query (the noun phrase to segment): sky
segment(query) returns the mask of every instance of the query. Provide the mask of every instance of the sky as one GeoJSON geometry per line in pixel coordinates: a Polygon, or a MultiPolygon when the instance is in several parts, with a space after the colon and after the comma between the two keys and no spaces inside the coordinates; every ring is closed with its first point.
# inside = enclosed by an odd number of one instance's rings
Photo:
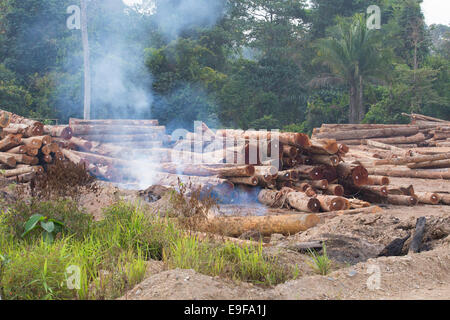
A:
{"type": "MultiPolygon", "coordinates": [[[[435,24],[439,24],[450,25],[450,0],[423,0],[422,9],[424,13],[426,22],[428,25],[435,24]]],[[[127,5],[131,5],[137,3],[141,3],[142,0],[123,0],[127,5]]]]}
{"type": "Polygon", "coordinates": [[[424,0],[422,5],[422,9],[424,13],[426,22],[428,25],[435,24],[439,24],[450,25],[450,0],[424,0]]]}

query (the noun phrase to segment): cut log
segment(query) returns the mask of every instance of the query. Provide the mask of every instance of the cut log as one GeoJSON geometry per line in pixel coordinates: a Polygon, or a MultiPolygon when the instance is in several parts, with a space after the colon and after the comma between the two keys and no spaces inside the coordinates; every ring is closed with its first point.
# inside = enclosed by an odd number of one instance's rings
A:
{"type": "Polygon", "coordinates": [[[326,132],[345,131],[355,131],[371,129],[375,129],[396,128],[405,128],[410,127],[410,125],[400,124],[322,124],[320,131],[322,133],[326,132]]]}
{"type": "Polygon", "coordinates": [[[319,168],[321,168],[323,177],[325,179],[330,183],[334,183],[337,182],[338,178],[336,167],[333,166],[323,165],[319,168]]]}
{"type": "Polygon", "coordinates": [[[277,177],[279,169],[274,166],[256,166],[255,169],[255,175],[258,175],[266,177],[266,176],[268,177],[269,176],[274,178],[277,177]]]}
{"type": "Polygon", "coordinates": [[[69,127],[73,130],[73,135],[77,136],[84,135],[129,135],[152,134],[163,134],[167,131],[165,126],[128,126],[106,125],[72,125],[69,127]]]}
{"type": "Polygon", "coordinates": [[[27,154],[28,149],[27,147],[23,145],[20,145],[18,146],[8,150],[8,153],[21,154],[27,154]]]}
{"type": "Polygon", "coordinates": [[[25,165],[27,166],[22,166],[15,169],[8,170],[4,170],[4,171],[0,173],[0,177],[1,176],[8,178],[11,177],[18,176],[32,172],[39,172],[39,171],[36,167],[25,165]]]}
{"type": "Polygon", "coordinates": [[[31,157],[24,154],[18,154],[6,153],[6,155],[8,155],[14,158],[16,162],[17,163],[29,165],[36,165],[40,162],[39,161],[37,157],[31,157]]]}
{"type": "Polygon", "coordinates": [[[229,178],[230,177],[250,177],[254,175],[255,173],[255,167],[252,165],[247,165],[243,166],[229,167],[217,168],[209,169],[213,171],[213,172],[221,177],[229,178]]]}
{"type": "Polygon", "coordinates": [[[51,126],[47,125],[49,126],[44,126],[43,132],[47,135],[49,135],[52,137],[57,137],[65,140],[69,140],[73,137],[73,133],[72,129],[68,126],[51,126]]]}
{"type": "Polygon", "coordinates": [[[444,153],[442,154],[428,155],[424,155],[409,157],[394,158],[392,159],[376,160],[373,165],[384,165],[388,164],[397,165],[402,165],[412,163],[416,163],[433,161],[450,159],[450,153],[444,153]]]}
{"type": "Polygon", "coordinates": [[[417,196],[420,203],[435,205],[437,205],[440,201],[441,199],[438,194],[434,193],[424,192],[416,192],[416,196],[417,196]]]}
{"type": "Polygon", "coordinates": [[[367,184],[368,180],[368,171],[362,166],[357,164],[341,163],[336,167],[337,174],[340,180],[344,181],[349,182],[356,186],[362,186],[367,184]]]}
{"type": "Polygon", "coordinates": [[[401,136],[389,138],[380,138],[372,139],[373,141],[380,142],[386,144],[396,144],[394,145],[401,144],[405,144],[416,143],[424,141],[426,138],[424,134],[420,132],[416,134],[411,136],[401,136]]]}
{"type": "Polygon", "coordinates": [[[315,213],[320,211],[321,204],[320,204],[319,200],[315,198],[309,197],[304,193],[298,192],[291,192],[287,194],[287,200],[290,206],[300,211],[304,212],[308,212],[315,213]]]}
{"type": "Polygon", "coordinates": [[[299,165],[290,170],[297,172],[298,178],[304,179],[315,180],[322,180],[324,177],[323,170],[321,167],[315,166],[303,165],[299,165]]]}
{"type": "Polygon", "coordinates": [[[257,231],[264,236],[269,236],[276,233],[279,234],[292,235],[302,231],[305,231],[317,225],[321,220],[314,214],[296,214],[294,215],[282,215],[260,216],[234,217],[220,217],[209,220],[205,225],[200,228],[206,231],[213,231],[213,232],[229,236],[238,237],[243,234],[250,231],[257,231]]]}
{"type": "Polygon", "coordinates": [[[332,195],[341,197],[344,195],[344,191],[345,191],[343,186],[338,184],[329,184],[325,192],[328,195],[332,195]]]}
{"type": "MultiPolygon", "coordinates": [[[[23,146],[27,149],[26,155],[33,157],[34,157],[38,156],[39,152],[40,149],[36,148],[32,148],[27,146],[23,146]]],[[[11,151],[10,153],[12,153],[11,151]]]]}
{"type": "Polygon", "coordinates": [[[418,170],[407,169],[385,168],[367,168],[369,174],[376,175],[384,175],[392,177],[420,178],[423,179],[450,179],[450,172],[446,171],[440,171],[418,170]]]}
{"type": "Polygon", "coordinates": [[[447,205],[450,205],[450,194],[446,194],[440,193],[438,195],[440,198],[441,199],[440,202],[447,205]]]}
{"type": "Polygon", "coordinates": [[[11,123],[21,124],[25,124],[34,128],[33,130],[35,130],[36,134],[40,136],[41,135],[43,134],[43,129],[44,125],[41,122],[25,118],[15,114],[11,114],[10,119],[11,123]]]}
{"type": "Polygon", "coordinates": [[[148,134],[144,134],[126,135],[127,134],[121,135],[102,134],[92,135],[79,135],[78,137],[82,139],[91,141],[108,142],[123,142],[154,141],[160,141],[164,139],[164,135],[160,133],[152,133],[148,134]]]}
{"type": "Polygon", "coordinates": [[[77,165],[84,164],[86,165],[86,167],[90,164],[88,163],[90,162],[83,158],[79,155],[70,150],[64,149],[62,149],[62,153],[63,153],[65,157],[75,164],[77,165]]]}
{"type": "Polygon", "coordinates": [[[345,144],[341,143],[340,145],[339,143],[339,153],[343,154],[347,154],[349,152],[350,148],[345,144]]]}
{"type": "Polygon", "coordinates": [[[231,177],[227,179],[234,184],[241,184],[253,186],[257,186],[259,182],[258,178],[253,176],[254,177],[231,177]]]}
{"type": "Polygon", "coordinates": [[[311,157],[304,155],[300,154],[295,158],[297,165],[312,165],[313,163],[311,157]]]}
{"type": "Polygon", "coordinates": [[[327,190],[329,186],[329,184],[328,180],[324,179],[320,180],[312,181],[311,180],[306,182],[312,187],[323,190],[327,190]]]}
{"type": "Polygon", "coordinates": [[[277,141],[282,144],[289,145],[302,148],[302,147],[306,147],[311,145],[310,139],[306,134],[300,133],[293,133],[289,132],[281,133],[265,131],[245,131],[239,130],[226,129],[222,130],[218,130],[215,136],[223,138],[245,139],[257,141],[277,141]]]}
{"type": "Polygon", "coordinates": [[[418,201],[418,199],[416,196],[396,195],[388,195],[387,199],[388,203],[395,205],[409,206],[413,206],[417,205],[418,201]]]}
{"type": "Polygon", "coordinates": [[[450,168],[450,159],[445,159],[447,160],[439,160],[423,162],[408,164],[407,167],[412,168],[410,169],[437,168],[450,168]]]}
{"type": "Polygon", "coordinates": [[[70,118],[69,122],[70,126],[75,125],[114,125],[118,126],[122,125],[129,126],[158,126],[160,121],[156,120],[145,120],[147,119],[142,120],[116,119],[118,120],[112,119],[105,119],[87,120],[72,118],[70,118]]]}
{"type": "Polygon", "coordinates": [[[371,129],[357,130],[335,131],[330,132],[320,133],[314,136],[314,138],[329,138],[339,140],[349,140],[357,138],[361,139],[365,139],[381,137],[402,136],[409,136],[417,134],[419,132],[419,128],[416,126],[408,126],[404,127],[394,127],[371,129]]]}
{"type": "Polygon", "coordinates": [[[255,172],[255,167],[252,165],[241,166],[215,167],[215,168],[199,165],[184,164],[170,163],[162,163],[158,165],[159,170],[162,171],[175,174],[179,174],[197,176],[211,176],[218,175],[224,177],[252,177],[255,172]]]}
{"type": "Polygon", "coordinates": [[[3,132],[7,134],[20,134],[24,137],[28,137],[41,135],[42,134],[41,127],[35,127],[24,124],[20,124],[10,123],[7,128],[3,128],[3,132]]]}
{"type": "Polygon", "coordinates": [[[287,194],[295,191],[290,189],[286,188],[281,191],[271,190],[265,189],[261,190],[258,194],[258,201],[263,204],[269,207],[274,208],[281,208],[285,206],[287,201],[287,194]]]}
{"type": "Polygon", "coordinates": [[[367,184],[370,185],[388,185],[390,184],[390,180],[388,177],[384,176],[380,176],[370,175],[368,178],[367,184]]]}
{"type": "Polygon", "coordinates": [[[320,202],[321,207],[323,211],[327,211],[327,212],[343,210],[347,207],[347,202],[344,198],[340,197],[331,196],[325,195],[317,195],[317,198],[320,202]]]}
{"type": "Polygon", "coordinates": [[[0,163],[4,164],[10,167],[15,167],[16,165],[16,161],[15,157],[11,154],[0,152],[0,163]]]}
{"type": "Polygon", "coordinates": [[[301,183],[297,182],[296,184],[295,182],[293,189],[300,192],[304,192],[305,193],[309,188],[310,190],[311,186],[310,184],[305,182],[301,183]]]}
{"type": "Polygon", "coordinates": [[[395,146],[386,144],[372,140],[366,140],[366,144],[369,146],[386,150],[389,150],[396,153],[396,154],[403,155],[405,154],[405,150],[402,149],[395,146]]]}
{"type": "Polygon", "coordinates": [[[11,117],[12,115],[11,113],[6,111],[0,110],[0,128],[5,128],[9,125],[11,121],[11,117]]]}
{"type": "Polygon", "coordinates": [[[407,187],[393,187],[391,186],[387,187],[388,193],[388,194],[393,195],[402,195],[413,196],[415,195],[415,191],[413,186],[411,185],[407,187]]]}
{"type": "Polygon", "coordinates": [[[372,193],[382,197],[387,197],[388,195],[388,188],[385,186],[367,185],[365,186],[361,186],[361,191],[363,194],[368,193],[372,193]]]}
{"type": "Polygon", "coordinates": [[[6,178],[10,181],[20,183],[25,183],[29,182],[35,178],[36,177],[36,173],[34,172],[30,172],[28,173],[12,177],[6,178]]]}
{"type": "Polygon", "coordinates": [[[339,164],[340,160],[338,156],[332,155],[316,155],[312,154],[311,157],[314,163],[319,164],[324,164],[332,166],[336,166],[339,164]]]}
{"type": "Polygon", "coordinates": [[[32,137],[28,138],[22,139],[21,143],[25,145],[30,148],[36,148],[40,149],[42,146],[42,140],[38,139],[35,138],[35,137],[32,137]]]}
{"type": "Polygon", "coordinates": [[[192,176],[178,175],[166,173],[156,172],[152,174],[153,185],[157,185],[174,187],[178,187],[180,182],[187,186],[189,188],[192,184],[192,188],[202,188],[207,187],[217,189],[221,188],[230,192],[234,189],[234,185],[229,180],[221,179],[217,177],[198,177],[192,176]]]}
{"type": "Polygon", "coordinates": [[[286,157],[290,158],[294,158],[297,157],[299,151],[297,150],[299,149],[293,146],[287,145],[283,145],[282,147],[283,153],[286,157]]]}
{"type": "Polygon", "coordinates": [[[350,208],[353,209],[366,208],[371,207],[371,203],[358,199],[348,199],[348,200],[350,204],[350,208]]]}
{"type": "Polygon", "coordinates": [[[14,135],[10,134],[0,141],[0,151],[6,151],[17,146],[21,143],[22,140],[21,135],[14,135]]]}
{"type": "Polygon", "coordinates": [[[339,150],[339,146],[336,141],[335,139],[313,139],[310,146],[304,147],[304,149],[308,150],[308,152],[312,154],[325,155],[330,155],[336,154],[339,150]]]}
{"type": "Polygon", "coordinates": [[[298,173],[292,170],[287,170],[285,171],[279,171],[277,175],[277,180],[282,181],[293,181],[298,180],[298,173]]]}

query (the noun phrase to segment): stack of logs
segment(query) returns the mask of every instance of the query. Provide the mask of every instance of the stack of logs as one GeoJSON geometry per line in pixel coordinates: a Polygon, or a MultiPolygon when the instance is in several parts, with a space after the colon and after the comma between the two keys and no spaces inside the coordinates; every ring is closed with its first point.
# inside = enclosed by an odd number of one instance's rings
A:
{"type": "Polygon", "coordinates": [[[12,182],[24,183],[29,182],[37,175],[42,174],[46,166],[53,163],[57,160],[64,160],[63,152],[56,140],[51,136],[64,136],[70,139],[71,135],[71,129],[67,127],[44,126],[41,122],[24,118],[20,116],[1,110],[0,111],[0,167],[1,169],[0,176],[12,182]]]}
{"type": "MultiPolygon", "coordinates": [[[[441,195],[416,193],[412,187],[399,188],[389,187],[389,175],[377,170],[374,164],[362,161],[345,162],[344,158],[349,155],[349,147],[344,143],[338,143],[333,137],[340,139],[353,137],[372,138],[390,134],[417,135],[416,126],[397,126],[361,129],[361,133],[355,133],[355,125],[324,125],[320,130],[316,130],[312,139],[303,133],[230,130],[213,131],[203,124],[177,141],[171,141],[164,126],[160,126],[157,120],[90,120],[70,119],[70,126],[44,126],[39,122],[1,111],[0,124],[3,128],[0,144],[0,160],[3,165],[3,177],[21,182],[27,182],[56,159],[67,159],[77,164],[84,164],[89,171],[98,178],[112,182],[133,184],[143,180],[149,184],[176,187],[181,181],[193,188],[212,192],[225,202],[234,200],[244,195],[251,195],[267,206],[292,208],[298,211],[312,213],[366,208],[372,203],[387,203],[413,206],[419,202],[434,203],[445,201],[441,195]]],[[[388,157],[379,161],[398,161],[406,164],[448,160],[445,156],[405,157],[399,155],[395,157],[388,157]]],[[[445,177],[447,173],[438,170],[437,174],[445,177]]]]}

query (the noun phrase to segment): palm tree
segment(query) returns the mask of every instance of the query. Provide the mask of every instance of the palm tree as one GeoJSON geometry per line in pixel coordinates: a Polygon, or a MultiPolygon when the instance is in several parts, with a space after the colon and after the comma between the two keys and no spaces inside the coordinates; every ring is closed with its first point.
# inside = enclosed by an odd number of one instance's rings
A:
{"type": "Polygon", "coordinates": [[[365,81],[372,80],[382,73],[381,55],[377,45],[377,31],[367,29],[366,25],[366,21],[363,16],[358,14],[353,17],[351,22],[341,18],[336,26],[331,37],[318,40],[316,45],[318,50],[318,54],[316,61],[320,62],[327,66],[331,72],[330,74],[323,74],[311,81],[311,85],[315,86],[324,84],[339,83],[348,85],[350,101],[349,120],[350,123],[358,123],[362,121],[365,115],[365,111],[363,99],[363,85],[365,81]]]}

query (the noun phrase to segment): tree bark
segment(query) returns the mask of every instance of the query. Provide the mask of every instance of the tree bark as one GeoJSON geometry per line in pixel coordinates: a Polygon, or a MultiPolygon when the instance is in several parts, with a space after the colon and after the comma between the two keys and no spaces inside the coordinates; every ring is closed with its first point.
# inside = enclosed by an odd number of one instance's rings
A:
{"type": "Polygon", "coordinates": [[[84,62],[84,120],[90,120],[91,116],[91,81],[90,58],[90,53],[88,33],[88,26],[87,5],[86,0],[81,0],[81,28],[83,48],[84,62]]]}
{"type": "Polygon", "coordinates": [[[344,131],[340,131],[321,133],[315,135],[315,138],[328,138],[335,139],[340,141],[343,140],[364,139],[377,138],[397,136],[408,136],[417,134],[419,132],[419,128],[416,126],[407,126],[409,127],[393,128],[388,128],[370,129],[349,131],[349,130],[344,131]]]}
{"type": "Polygon", "coordinates": [[[303,212],[307,212],[316,213],[320,211],[321,205],[320,201],[318,199],[310,197],[304,193],[298,192],[292,192],[287,194],[287,200],[290,206],[298,210],[303,212]]]}
{"type": "Polygon", "coordinates": [[[440,201],[441,199],[438,194],[434,193],[424,192],[416,192],[416,196],[417,196],[420,203],[435,205],[437,205],[440,201]]]}

